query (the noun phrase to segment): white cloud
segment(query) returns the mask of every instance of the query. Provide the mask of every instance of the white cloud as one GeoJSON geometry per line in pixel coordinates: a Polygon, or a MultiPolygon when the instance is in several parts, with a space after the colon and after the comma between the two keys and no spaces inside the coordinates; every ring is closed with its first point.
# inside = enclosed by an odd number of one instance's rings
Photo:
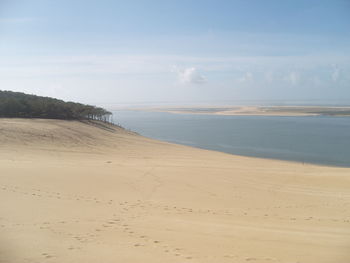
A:
{"type": "Polygon", "coordinates": [[[250,72],[246,72],[242,77],[237,80],[240,82],[245,83],[249,83],[253,81],[253,74],[250,72]]]}
{"type": "Polygon", "coordinates": [[[331,77],[334,82],[337,82],[339,78],[340,74],[340,71],[338,67],[336,66],[338,65],[334,65],[333,68],[333,70],[331,74],[331,77]]]}
{"type": "Polygon", "coordinates": [[[199,72],[195,67],[191,67],[183,70],[176,70],[178,71],[178,75],[180,82],[185,83],[198,84],[202,84],[206,82],[207,82],[206,78],[201,74],[199,72]]]}
{"type": "Polygon", "coordinates": [[[288,76],[287,75],[287,80],[289,80],[290,81],[292,85],[296,85],[299,82],[300,78],[299,74],[296,72],[290,72],[288,76]]]}
{"type": "Polygon", "coordinates": [[[168,55],[144,55],[140,54],[128,55],[117,54],[111,55],[102,54],[92,55],[21,56],[8,55],[0,50],[1,55],[0,66],[0,86],[11,90],[15,90],[72,100],[94,102],[97,97],[100,101],[111,101],[116,98],[124,101],[147,100],[154,100],[157,93],[159,100],[192,98],[220,98],[225,99],[233,94],[239,98],[250,98],[279,96],[283,97],[292,94],[311,94],[313,87],[320,87],[326,90],[330,87],[335,89],[344,87],[350,83],[349,74],[350,70],[349,57],[213,57],[203,57],[168,55]],[[185,89],[190,85],[204,88],[203,93],[198,94],[198,89],[185,89]],[[178,79],[178,83],[174,83],[174,78],[178,79]],[[254,93],[253,89],[260,90],[254,93]]]}

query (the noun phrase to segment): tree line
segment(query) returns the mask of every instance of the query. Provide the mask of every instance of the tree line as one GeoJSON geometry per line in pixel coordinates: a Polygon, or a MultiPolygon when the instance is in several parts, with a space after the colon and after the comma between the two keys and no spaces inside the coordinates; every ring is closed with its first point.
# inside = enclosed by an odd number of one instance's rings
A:
{"type": "Polygon", "coordinates": [[[36,118],[59,119],[66,119],[70,120],[77,119],[90,119],[99,120],[107,122],[111,122],[112,113],[104,109],[99,107],[72,102],[67,102],[53,98],[26,94],[21,92],[3,91],[0,90],[0,117],[36,118]]]}

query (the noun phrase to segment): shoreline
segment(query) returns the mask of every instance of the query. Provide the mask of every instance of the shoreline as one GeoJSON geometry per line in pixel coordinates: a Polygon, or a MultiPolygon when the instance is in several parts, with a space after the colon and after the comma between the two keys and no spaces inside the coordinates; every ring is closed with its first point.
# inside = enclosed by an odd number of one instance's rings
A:
{"type": "Polygon", "coordinates": [[[314,116],[307,118],[288,117],[284,118],[276,118],[269,116],[265,117],[214,117],[220,115],[206,115],[203,113],[194,113],[194,115],[205,115],[198,117],[189,115],[186,118],[187,113],[181,113],[185,115],[171,116],[168,112],[165,114],[158,114],[153,111],[146,111],[138,109],[134,111],[116,111],[115,114],[123,120],[122,123],[138,131],[143,135],[151,138],[188,146],[217,151],[235,155],[268,159],[272,159],[290,161],[300,163],[308,163],[318,165],[338,167],[350,167],[349,159],[346,154],[350,152],[345,147],[347,144],[342,144],[338,141],[348,137],[341,129],[346,129],[350,125],[348,117],[342,117],[314,116]],[[274,137],[265,131],[269,129],[269,124],[276,125],[278,130],[271,133],[278,136],[278,131],[293,137],[290,141],[295,140],[296,145],[291,145],[287,137],[274,142],[274,137]],[[332,145],[322,139],[327,134],[320,129],[331,131],[334,137],[341,136],[332,145]],[[197,126],[189,124],[189,120],[195,121],[200,129],[204,129],[201,136],[201,139],[197,139],[195,135],[190,131],[197,129],[197,126]],[[318,150],[326,147],[339,151],[332,154],[326,152],[318,152],[318,150]],[[221,130],[209,127],[213,123],[225,125],[226,128],[221,130]],[[259,136],[263,141],[250,142],[249,138],[254,139],[252,136],[259,136]],[[310,139],[313,140],[305,146],[297,141],[310,139]],[[259,128],[261,123],[262,131],[253,133],[248,130],[255,131],[251,127],[259,128]],[[287,129],[293,129],[292,125],[296,125],[300,128],[293,132],[287,129]],[[150,118],[152,122],[143,121],[143,118],[150,118]],[[308,136],[302,136],[301,131],[307,132],[308,136]],[[334,125],[334,129],[329,129],[328,125],[334,125]],[[218,138],[218,133],[222,133],[222,138],[218,138]],[[270,144],[262,143],[265,139],[270,144]],[[282,125],[286,125],[282,129],[278,129],[282,125]],[[236,134],[230,137],[230,133],[236,134]],[[240,130],[233,126],[240,127],[240,130]],[[309,151],[307,146],[311,146],[309,151]]]}
{"type": "MultiPolygon", "coordinates": [[[[184,147],[189,147],[197,150],[206,151],[210,152],[223,154],[231,156],[236,157],[250,158],[254,160],[265,160],[270,161],[285,162],[298,165],[309,165],[322,167],[337,168],[350,168],[350,163],[348,166],[344,165],[335,164],[318,162],[302,161],[295,160],[291,159],[287,159],[268,157],[249,155],[234,153],[206,148],[181,143],[174,141],[170,141],[149,137],[129,129],[124,128],[124,127],[117,124],[111,123],[102,122],[94,120],[66,120],[52,119],[30,118],[0,118],[0,123],[2,119],[3,120],[10,120],[19,121],[23,120],[38,121],[46,121],[57,122],[55,121],[64,122],[79,122],[93,127],[94,126],[98,128],[99,126],[103,129],[111,125],[110,129],[117,129],[126,133],[127,134],[133,135],[149,140],[156,142],[177,146],[184,147]]],[[[53,151],[43,148],[37,148],[38,150],[45,151],[53,151]]]]}
{"type": "Polygon", "coordinates": [[[189,145],[173,142],[155,139],[150,137],[144,136],[141,133],[140,136],[154,140],[155,140],[176,145],[184,146],[193,148],[201,150],[209,151],[226,154],[231,155],[235,157],[240,157],[256,159],[265,160],[277,161],[291,163],[291,164],[306,165],[310,165],[322,167],[339,168],[350,168],[350,164],[346,165],[333,164],[329,163],[313,162],[305,161],[301,161],[290,159],[282,159],[269,157],[257,156],[240,154],[236,153],[232,153],[223,151],[204,148],[189,145]]]}

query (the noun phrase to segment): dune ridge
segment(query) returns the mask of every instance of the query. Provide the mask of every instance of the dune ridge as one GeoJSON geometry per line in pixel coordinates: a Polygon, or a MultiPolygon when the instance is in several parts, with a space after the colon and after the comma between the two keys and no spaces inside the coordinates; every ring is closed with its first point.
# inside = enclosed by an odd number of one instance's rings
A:
{"type": "Polygon", "coordinates": [[[0,119],[0,262],[8,263],[29,262],[188,262],[212,263],[241,262],[326,263],[350,262],[350,169],[237,156],[162,142],[143,137],[115,126],[93,122],[28,119],[0,119]]]}

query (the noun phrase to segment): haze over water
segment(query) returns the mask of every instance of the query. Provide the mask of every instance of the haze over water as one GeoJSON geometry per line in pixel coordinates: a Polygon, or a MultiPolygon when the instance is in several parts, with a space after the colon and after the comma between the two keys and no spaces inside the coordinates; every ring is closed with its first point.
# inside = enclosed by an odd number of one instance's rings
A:
{"type": "Polygon", "coordinates": [[[177,114],[158,112],[134,111],[114,111],[114,120],[124,127],[145,136],[160,140],[239,155],[287,160],[310,163],[340,166],[350,166],[350,117],[334,117],[318,116],[296,117],[256,116],[225,116],[211,115],[177,114]]]}

